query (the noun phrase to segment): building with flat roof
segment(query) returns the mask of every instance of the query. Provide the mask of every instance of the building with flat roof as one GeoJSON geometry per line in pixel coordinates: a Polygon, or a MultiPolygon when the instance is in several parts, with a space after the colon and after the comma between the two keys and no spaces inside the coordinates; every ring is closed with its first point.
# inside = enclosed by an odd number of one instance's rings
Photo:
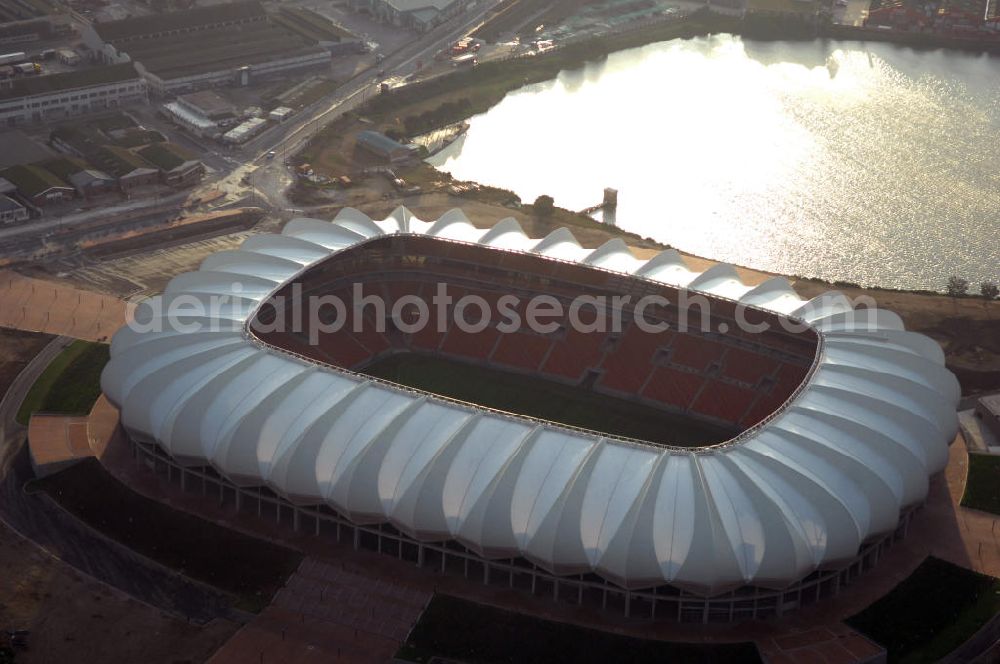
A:
{"type": "Polygon", "coordinates": [[[211,120],[216,121],[234,118],[237,114],[237,109],[235,105],[214,91],[206,90],[180,96],[177,101],[191,110],[211,120]]]}
{"type": "Polygon", "coordinates": [[[147,101],[146,85],[132,64],[124,63],[79,71],[16,79],[0,88],[0,126],[10,127],[28,123],[49,122],[75,116],[118,108],[130,104],[147,101]]]}
{"type": "Polygon", "coordinates": [[[68,33],[71,27],[71,21],[69,13],[57,3],[46,0],[0,0],[0,48],[7,48],[4,53],[14,49],[9,47],[51,38],[68,33]]]}
{"type": "Polygon", "coordinates": [[[411,28],[421,32],[425,32],[449,18],[456,15],[465,9],[468,0],[349,0],[352,9],[368,11],[377,20],[397,26],[411,28]]]}
{"type": "Polygon", "coordinates": [[[359,37],[314,11],[300,7],[280,7],[277,12],[271,15],[271,20],[310,41],[330,50],[335,50],[344,43],[360,43],[359,37]]]}
{"type": "Polygon", "coordinates": [[[50,158],[54,155],[49,148],[20,131],[15,130],[0,132],[0,168],[5,168],[13,165],[31,163],[50,158]]]}
{"type": "Polygon", "coordinates": [[[168,95],[227,85],[246,86],[256,79],[289,71],[329,65],[330,53],[312,40],[273,22],[258,2],[238,2],[175,12],[157,16],[132,18],[89,26],[84,32],[84,42],[107,62],[132,62],[156,94],[168,95]]]}
{"type": "Polygon", "coordinates": [[[222,137],[222,141],[233,144],[240,144],[248,140],[262,131],[267,125],[267,120],[263,118],[250,118],[227,132],[222,137]]]}
{"type": "Polygon", "coordinates": [[[223,127],[231,126],[239,122],[238,111],[235,105],[212,90],[205,90],[178,97],[175,101],[163,104],[163,113],[195,135],[203,137],[216,138],[224,131],[223,127]]]}
{"type": "Polygon", "coordinates": [[[194,8],[185,10],[93,24],[83,34],[84,43],[95,52],[102,52],[108,60],[117,60],[128,50],[121,47],[130,43],[165,37],[198,33],[216,29],[242,26],[252,23],[266,21],[266,13],[258,1],[252,0],[244,2],[234,2],[194,8]]]}
{"type": "Polygon", "coordinates": [[[982,397],[976,402],[975,411],[976,415],[982,420],[985,427],[998,439],[1000,439],[1000,393],[995,394],[982,397]]]}

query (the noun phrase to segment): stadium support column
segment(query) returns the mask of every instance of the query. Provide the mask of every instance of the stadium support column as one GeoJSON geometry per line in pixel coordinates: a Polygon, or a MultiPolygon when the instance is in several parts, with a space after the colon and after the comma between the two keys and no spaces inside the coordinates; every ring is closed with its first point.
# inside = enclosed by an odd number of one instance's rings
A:
{"type": "Polygon", "coordinates": [[[425,551],[423,543],[418,543],[417,560],[417,567],[423,567],[425,551]]]}
{"type": "Polygon", "coordinates": [[[235,491],[235,509],[237,513],[241,510],[242,506],[242,489],[236,486],[235,491]]]}
{"type": "Polygon", "coordinates": [[[300,524],[300,513],[298,507],[293,507],[293,532],[298,532],[300,524]]]}

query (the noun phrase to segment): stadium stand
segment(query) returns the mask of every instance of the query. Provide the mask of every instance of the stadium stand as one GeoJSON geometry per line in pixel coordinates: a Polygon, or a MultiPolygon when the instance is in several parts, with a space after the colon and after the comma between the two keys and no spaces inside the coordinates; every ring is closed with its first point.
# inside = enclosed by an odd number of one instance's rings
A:
{"type": "MultiPolygon", "coordinates": [[[[814,353],[815,341],[785,337],[809,336],[812,332],[792,333],[779,329],[751,336],[718,334],[718,319],[709,320],[706,331],[691,324],[675,330],[686,312],[662,307],[655,315],[673,329],[655,331],[641,328],[630,311],[620,312],[624,330],[614,331],[612,315],[600,327],[595,307],[581,307],[570,320],[569,304],[576,296],[602,293],[608,296],[649,289],[648,285],[626,278],[609,279],[605,273],[577,265],[526,260],[518,255],[421,238],[408,238],[405,252],[386,251],[387,240],[375,241],[339,254],[302,275],[298,287],[307,295],[335,295],[344,300],[351,319],[343,330],[323,335],[316,349],[286,334],[264,335],[267,342],[342,368],[361,370],[386,353],[410,352],[494,368],[537,373],[540,380],[550,380],[640,403],[647,407],[680,413],[738,429],[750,427],[783,403],[802,381],[814,353]],[[513,311],[525,321],[527,300],[541,294],[558,298],[564,304],[562,317],[544,319],[558,327],[554,332],[542,333],[522,327],[513,332],[500,332],[498,306],[501,296],[513,294],[519,299],[513,311]],[[463,322],[473,326],[480,321],[483,302],[494,317],[481,331],[462,330],[455,324],[458,303],[471,296],[479,300],[465,300],[463,322]],[[381,295],[386,300],[381,309],[369,300],[354,303],[350,277],[360,272],[368,275],[362,285],[361,296],[381,295]],[[438,329],[435,296],[442,284],[451,300],[444,313],[445,329],[438,329]],[[415,301],[423,302],[430,323],[414,333],[404,331],[420,316],[415,301]],[[395,324],[390,319],[397,303],[406,298],[409,304],[395,324]],[[384,334],[376,328],[381,316],[390,323],[384,334]],[[361,315],[361,331],[352,317],[361,315]]],[[[718,313],[723,322],[733,320],[731,307],[725,302],[718,313]]],[[[669,286],[661,287],[670,302],[679,301],[669,286]]]]}
{"type": "Polygon", "coordinates": [[[710,282],[670,250],[641,263],[620,243],[584,250],[564,228],[542,239],[527,238],[511,218],[486,231],[475,227],[458,210],[426,223],[401,207],[381,221],[345,207],[334,223],[293,218],[279,235],[260,235],[244,243],[246,258],[222,272],[209,266],[171,279],[163,296],[141,304],[142,319],[162,320],[163,303],[185,295],[233,294],[262,306],[202,318],[220,328],[192,333],[124,328],[116,334],[101,385],[110,403],[121,409],[123,425],[139,464],[214,486],[259,511],[264,500],[295,517],[373,550],[448,572],[457,571],[545,592],[604,607],[611,601],[629,617],[704,622],[767,619],[833,594],[877,561],[928,495],[928,478],[944,469],[956,430],[960,389],[935,341],[906,330],[899,317],[885,310],[853,307],[843,295],[829,294],[809,300],[753,289],[736,303],[698,287],[710,282]],[[659,294],[673,304],[656,313],[667,323],[683,318],[685,286],[712,304],[701,327],[648,333],[630,322],[592,344],[560,330],[537,336],[538,387],[525,371],[497,376],[518,349],[507,347],[500,329],[489,328],[475,358],[461,355],[467,343],[449,327],[411,335],[397,325],[384,335],[392,353],[416,353],[408,360],[441,383],[460,373],[465,384],[453,394],[434,385],[405,390],[359,372],[377,356],[348,331],[321,335],[318,346],[283,325],[292,312],[269,298],[343,292],[353,282],[385,288],[398,283],[428,299],[435,284],[446,283],[460,293],[542,294],[560,298],[659,294]],[[718,443],[673,440],[633,426],[628,433],[601,433],[606,399],[626,400],[620,416],[636,425],[661,416],[668,426],[728,429],[718,443]],[[492,376],[535,404],[492,405],[488,378],[492,376]],[[548,355],[561,346],[558,373],[585,376],[577,386],[547,378],[548,355]],[[577,393],[591,412],[579,425],[558,424],[577,393]],[[258,254],[286,256],[290,265],[262,278],[258,254]],[[769,327],[751,334],[736,329],[741,306],[769,327]],[[626,271],[595,269],[587,260],[618,257],[626,271]],[[845,339],[868,355],[833,354],[845,339]],[[664,266],[678,266],[671,284],[655,280],[664,266]],[[488,244],[501,237],[518,251],[488,244]],[[867,358],[879,352],[886,357],[877,367],[867,358]],[[435,376],[434,358],[448,370],[435,376]]]}

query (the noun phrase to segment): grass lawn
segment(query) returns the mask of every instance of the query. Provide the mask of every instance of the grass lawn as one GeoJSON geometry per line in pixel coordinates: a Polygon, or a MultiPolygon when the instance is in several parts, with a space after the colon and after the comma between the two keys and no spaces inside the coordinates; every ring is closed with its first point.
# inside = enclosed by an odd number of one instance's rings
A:
{"type": "Polygon", "coordinates": [[[245,610],[260,611],[269,603],[271,597],[300,563],[301,555],[293,550],[243,534],[175,509],[136,493],[109,474],[96,459],[88,459],[65,470],[32,483],[33,488],[44,490],[57,502],[84,522],[107,536],[152,559],[191,578],[201,581],[234,595],[237,606],[245,610]]]}
{"type": "Polygon", "coordinates": [[[610,434],[669,444],[695,447],[725,440],[734,432],[694,420],[689,417],[665,412],[633,402],[538,378],[439,358],[407,353],[389,356],[368,366],[363,373],[433,393],[513,413],[530,416],[610,434]]]}
{"type": "Polygon", "coordinates": [[[968,639],[1000,610],[1000,580],[973,572],[933,557],[928,557],[911,575],[888,594],[845,622],[886,648],[889,662],[912,664],[936,661],[953,651],[968,639]]]}
{"type": "Polygon", "coordinates": [[[54,359],[30,389],[17,414],[17,421],[26,426],[33,412],[47,412],[80,415],[89,413],[100,394],[100,374],[109,359],[109,347],[105,344],[76,341],[54,359]]]}
{"type": "Polygon", "coordinates": [[[407,661],[428,662],[434,656],[449,658],[473,664],[511,663],[526,664],[555,662],[637,664],[648,662],[679,664],[749,664],[762,661],[753,643],[712,644],[674,643],[631,638],[540,619],[477,604],[445,595],[435,595],[396,657],[407,661]]]}
{"type": "Polygon", "coordinates": [[[966,487],[961,503],[962,506],[980,510],[1000,515],[1000,456],[985,454],[969,454],[969,464],[966,487]]]}

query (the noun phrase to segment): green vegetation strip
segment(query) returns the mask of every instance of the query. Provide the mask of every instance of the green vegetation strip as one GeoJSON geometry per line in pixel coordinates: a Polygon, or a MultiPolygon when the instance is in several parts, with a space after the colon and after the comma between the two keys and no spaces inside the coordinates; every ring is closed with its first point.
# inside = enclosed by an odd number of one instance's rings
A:
{"type": "Polygon", "coordinates": [[[761,661],[755,646],[751,643],[715,644],[679,643],[636,639],[544,620],[477,604],[445,595],[435,595],[396,657],[411,662],[429,662],[434,656],[454,659],[472,664],[512,663],[525,664],[558,662],[636,664],[648,663],[721,664],[750,664],[761,661]]]}
{"type": "Polygon", "coordinates": [[[961,506],[1000,515],[1000,456],[985,454],[970,454],[966,486],[961,502],[961,506]]]}
{"type": "Polygon", "coordinates": [[[666,412],[641,404],[596,393],[586,388],[571,386],[535,377],[428,356],[407,353],[394,355],[377,361],[365,369],[363,373],[418,389],[504,411],[598,431],[609,434],[667,444],[695,447],[725,440],[734,432],[680,415],[666,412]]]}
{"type": "Polygon", "coordinates": [[[301,555],[293,550],[243,534],[175,509],[136,493],[112,477],[96,459],[87,459],[63,471],[34,482],[34,487],[43,490],[64,508],[95,529],[139,553],[189,577],[206,583],[236,596],[236,605],[244,610],[261,611],[301,561],[301,555]]]}
{"type": "Polygon", "coordinates": [[[17,421],[26,426],[32,413],[43,412],[79,415],[88,414],[100,395],[100,374],[109,359],[109,347],[105,344],[75,341],[52,361],[28,392],[17,414],[17,421]]]}
{"type": "Polygon", "coordinates": [[[911,575],[888,594],[845,622],[886,648],[889,662],[911,664],[935,662],[950,653],[971,637],[1000,610],[1000,580],[974,572],[933,557],[928,557],[911,575]]]}

